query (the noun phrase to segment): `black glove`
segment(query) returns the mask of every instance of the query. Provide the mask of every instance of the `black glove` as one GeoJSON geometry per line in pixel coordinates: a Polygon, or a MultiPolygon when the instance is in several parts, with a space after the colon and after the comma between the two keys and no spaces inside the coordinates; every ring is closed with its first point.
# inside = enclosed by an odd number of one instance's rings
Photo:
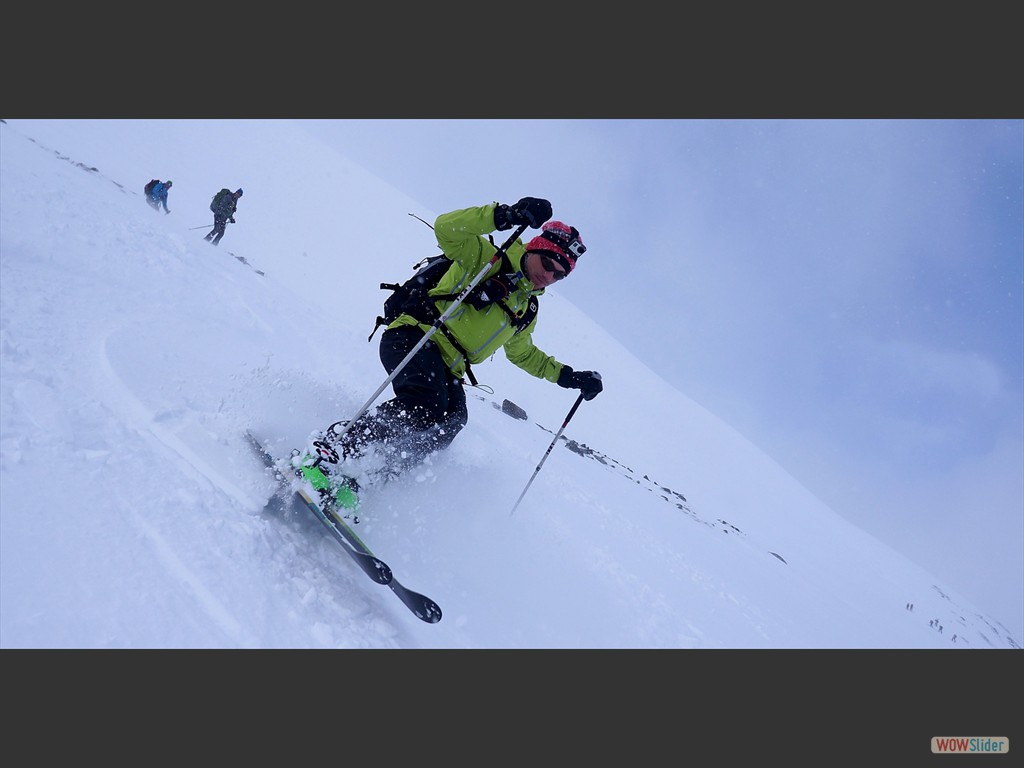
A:
{"type": "Polygon", "coordinates": [[[538,228],[552,217],[552,207],[550,202],[544,199],[531,197],[524,197],[512,206],[501,204],[496,207],[494,213],[495,228],[499,231],[506,230],[514,226],[526,224],[533,228],[538,228]]]}
{"type": "Polygon", "coordinates": [[[491,304],[509,296],[516,286],[515,276],[510,274],[500,274],[486,280],[465,299],[466,303],[478,310],[484,310],[491,304]]]}
{"type": "Polygon", "coordinates": [[[585,371],[575,372],[571,366],[564,364],[556,383],[563,388],[573,388],[581,390],[585,400],[591,400],[604,389],[600,374],[594,371],[585,371]]]}

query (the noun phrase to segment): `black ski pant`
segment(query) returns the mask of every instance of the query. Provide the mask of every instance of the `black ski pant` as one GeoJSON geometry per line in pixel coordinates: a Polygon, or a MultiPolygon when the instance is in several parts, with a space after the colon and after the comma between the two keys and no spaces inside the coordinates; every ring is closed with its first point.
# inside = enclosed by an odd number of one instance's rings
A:
{"type": "MultiPolygon", "coordinates": [[[[359,453],[369,442],[382,442],[395,456],[390,469],[397,472],[420,463],[430,452],[447,448],[468,421],[467,401],[462,381],[454,376],[443,361],[440,351],[432,341],[428,341],[391,382],[395,397],[382,403],[362,416],[341,439],[346,452],[359,453]]],[[[379,348],[380,359],[389,375],[395,371],[411,350],[423,338],[424,332],[417,327],[407,326],[384,331],[379,348]]]]}
{"type": "Polygon", "coordinates": [[[218,216],[215,215],[214,226],[213,230],[207,235],[204,238],[204,240],[211,241],[213,245],[217,245],[225,233],[226,229],[227,218],[218,216]]]}

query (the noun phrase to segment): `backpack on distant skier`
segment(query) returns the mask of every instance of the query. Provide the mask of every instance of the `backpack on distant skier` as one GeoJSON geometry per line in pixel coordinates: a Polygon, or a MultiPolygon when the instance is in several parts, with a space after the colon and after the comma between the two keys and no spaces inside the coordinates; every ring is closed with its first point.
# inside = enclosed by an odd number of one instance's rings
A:
{"type": "Polygon", "coordinates": [[[210,206],[210,210],[215,213],[219,212],[221,201],[227,196],[231,196],[234,194],[229,190],[223,187],[213,198],[210,206]]]}
{"type": "Polygon", "coordinates": [[[160,179],[152,179],[145,185],[144,190],[147,197],[151,195],[152,190],[155,185],[159,183],[160,179]]]}

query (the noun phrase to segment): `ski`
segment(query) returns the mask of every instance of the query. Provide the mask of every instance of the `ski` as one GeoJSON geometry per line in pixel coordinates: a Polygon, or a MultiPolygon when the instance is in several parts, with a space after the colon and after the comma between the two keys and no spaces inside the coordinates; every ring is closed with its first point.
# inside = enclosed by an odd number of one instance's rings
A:
{"type": "Polygon", "coordinates": [[[373,553],[348,525],[337,511],[323,505],[310,492],[305,483],[294,482],[278,465],[277,461],[264,447],[254,435],[247,431],[244,436],[268,468],[275,470],[277,478],[288,491],[323,524],[366,575],[377,584],[386,585],[415,616],[428,623],[435,623],[441,620],[442,614],[440,607],[431,599],[402,585],[395,577],[390,567],[373,553]]]}

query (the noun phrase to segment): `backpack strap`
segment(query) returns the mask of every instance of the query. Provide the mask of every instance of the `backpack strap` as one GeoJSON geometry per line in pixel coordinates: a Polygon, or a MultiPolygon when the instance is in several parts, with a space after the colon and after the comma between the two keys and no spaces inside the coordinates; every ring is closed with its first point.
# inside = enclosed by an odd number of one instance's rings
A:
{"type": "Polygon", "coordinates": [[[449,341],[462,355],[465,361],[466,375],[473,386],[477,386],[478,382],[472,371],[467,352],[457,340],[445,324],[442,323],[439,328],[449,341]]]}

